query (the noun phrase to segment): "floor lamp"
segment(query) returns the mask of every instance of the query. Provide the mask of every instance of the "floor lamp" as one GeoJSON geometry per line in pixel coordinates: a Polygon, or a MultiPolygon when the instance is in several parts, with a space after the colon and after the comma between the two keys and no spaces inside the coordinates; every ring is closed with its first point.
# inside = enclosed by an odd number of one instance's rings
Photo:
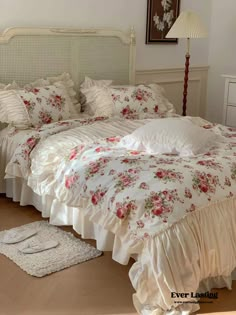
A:
{"type": "Polygon", "coordinates": [[[183,11],[179,16],[171,28],[165,38],[187,38],[187,47],[185,67],[184,85],[183,100],[183,111],[182,116],[186,116],[187,103],[188,83],[189,68],[190,54],[190,38],[202,38],[207,37],[207,33],[205,28],[199,16],[195,12],[187,11],[183,11]]]}

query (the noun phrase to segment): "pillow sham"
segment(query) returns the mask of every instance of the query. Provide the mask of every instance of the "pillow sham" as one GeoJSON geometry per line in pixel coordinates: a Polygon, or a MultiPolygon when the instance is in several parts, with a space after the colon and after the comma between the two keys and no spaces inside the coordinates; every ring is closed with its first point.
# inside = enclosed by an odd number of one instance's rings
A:
{"type": "Polygon", "coordinates": [[[2,122],[12,123],[15,126],[41,126],[41,125],[68,119],[70,118],[70,113],[69,108],[71,106],[71,100],[63,84],[58,84],[57,86],[53,85],[45,87],[31,88],[18,90],[0,91],[0,107],[5,108],[6,116],[6,120],[2,122]]]}
{"type": "Polygon", "coordinates": [[[164,109],[165,112],[172,113],[176,113],[176,111],[174,105],[167,99],[165,89],[161,86],[155,83],[151,83],[153,84],[149,84],[148,87],[150,87],[155,93],[156,97],[158,101],[164,109]]]}
{"type": "Polygon", "coordinates": [[[134,86],[112,87],[97,87],[95,86],[91,88],[82,90],[84,93],[88,102],[89,112],[90,114],[98,116],[113,116],[111,115],[120,116],[126,118],[134,118],[141,113],[145,113],[154,114],[158,113],[161,114],[168,112],[174,112],[174,107],[165,97],[162,90],[155,84],[148,85],[150,86],[142,85],[134,86]]]}
{"type": "Polygon", "coordinates": [[[156,119],[145,125],[137,129],[131,134],[126,136],[121,139],[120,145],[130,150],[146,151],[147,153],[154,154],[177,154],[181,156],[192,156],[206,152],[211,146],[215,145],[218,138],[212,131],[206,130],[194,124],[189,120],[181,118],[166,118],[162,119],[156,119]]]}
{"type": "Polygon", "coordinates": [[[5,90],[18,89],[19,87],[19,86],[14,80],[12,83],[8,84],[4,84],[0,83],[0,90],[5,90]]]}
{"type": "MultiPolygon", "coordinates": [[[[0,83],[0,91],[6,91],[14,89],[19,89],[19,87],[15,81],[11,82],[13,83],[8,84],[4,84],[0,83]]],[[[0,122],[7,123],[8,119],[7,114],[5,107],[1,106],[1,102],[0,104],[0,122]]]]}
{"type": "Polygon", "coordinates": [[[74,88],[74,83],[69,73],[62,73],[61,75],[50,77],[45,78],[47,79],[39,79],[35,81],[24,86],[24,88],[28,89],[36,87],[45,87],[51,85],[55,85],[56,87],[58,83],[63,84],[67,91],[67,92],[71,99],[71,101],[69,109],[71,114],[71,118],[76,118],[78,117],[80,112],[81,112],[81,106],[77,98],[77,94],[74,88]]]}
{"type": "Polygon", "coordinates": [[[91,112],[90,105],[90,100],[89,102],[86,96],[86,91],[94,87],[107,87],[111,85],[113,81],[111,80],[95,80],[90,78],[86,76],[83,82],[80,86],[80,97],[81,111],[84,112],[89,113],[92,115],[93,113],[91,112]]]}

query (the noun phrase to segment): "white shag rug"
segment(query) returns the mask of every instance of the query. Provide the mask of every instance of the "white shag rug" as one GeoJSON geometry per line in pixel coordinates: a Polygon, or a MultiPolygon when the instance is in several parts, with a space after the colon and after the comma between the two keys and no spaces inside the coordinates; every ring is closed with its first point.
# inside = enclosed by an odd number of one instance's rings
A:
{"type": "MultiPolygon", "coordinates": [[[[69,267],[89,260],[100,256],[103,253],[90,245],[78,239],[71,233],[66,232],[57,227],[51,225],[45,221],[38,221],[12,229],[10,230],[19,232],[23,229],[35,229],[39,233],[26,240],[16,244],[7,245],[7,244],[0,243],[0,253],[3,254],[19,266],[19,267],[30,275],[37,277],[42,277],[69,267]],[[50,240],[55,240],[59,242],[59,244],[56,248],[33,254],[22,254],[19,250],[29,244],[34,244],[35,241],[44,242],[50,240]]],[[[0,241],[6,232],[6,231],[0,231],[0,241]]]]}

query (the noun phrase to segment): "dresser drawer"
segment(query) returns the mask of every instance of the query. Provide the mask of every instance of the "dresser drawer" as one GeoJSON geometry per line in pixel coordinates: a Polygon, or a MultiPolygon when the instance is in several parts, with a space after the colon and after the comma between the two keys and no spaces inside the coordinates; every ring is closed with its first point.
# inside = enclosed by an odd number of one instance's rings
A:
{"type": "Polygon", "coordinates": [[[227,106],[226,120],[226,124],[227,126],[236,127],[236,107],[232,106],[227,106]]]}
{"type": "Polygon", "coordinates": [[[235,82],[231,82],[229,83],[228,98],[228,104],[234,106],[236,106],[236,82],[234,83],[235,82]]]}

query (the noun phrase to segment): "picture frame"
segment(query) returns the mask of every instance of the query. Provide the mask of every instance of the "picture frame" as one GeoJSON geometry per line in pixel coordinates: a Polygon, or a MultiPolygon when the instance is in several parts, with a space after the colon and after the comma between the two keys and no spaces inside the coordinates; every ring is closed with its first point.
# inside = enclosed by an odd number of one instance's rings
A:
{"type": "Polygon", "coordinates": [[[178,44],[178,38],[164,38],[169,31],[172,26],[179,15],[180,7],[180,0],[147,0],[147,15],[146,38],[146,44],[167,43],[171,43],[178,44]]]}

